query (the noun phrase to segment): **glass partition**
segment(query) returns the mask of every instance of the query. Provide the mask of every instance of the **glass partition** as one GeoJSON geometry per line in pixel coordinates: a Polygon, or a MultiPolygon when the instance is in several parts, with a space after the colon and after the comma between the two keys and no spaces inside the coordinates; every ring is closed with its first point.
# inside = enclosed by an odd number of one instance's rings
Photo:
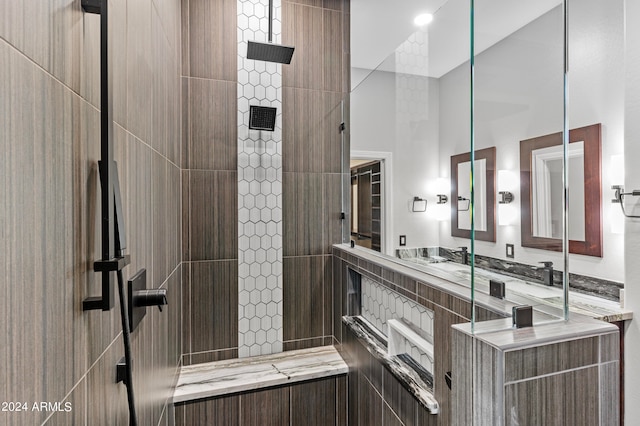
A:
{"type": "MultiPolygon", "coordinates": [[[[586,0],[540,0],[451,0],[440,3],[429,25],[403,30],[409,35],[374,68],[354,60],[350,98],[345,117],[350,150],[344,159],[344,239],[412,264],[433,264],[430,273],[469,280],[470,299],[475,301],[475,291],[490,294],[490,280],[506,282],[506,297],[549,308],[559,319],[568,317],[567,297],[577,306],[591,303],[593,297],[617,303],[624,275],[623,211],[609,200],[615,197],[612,185],[623,185],[622,158],[624,151],[624,18],[623,1],[586,0]]],[[[389,39],[400,34],[389,29],[389,39]]]]}

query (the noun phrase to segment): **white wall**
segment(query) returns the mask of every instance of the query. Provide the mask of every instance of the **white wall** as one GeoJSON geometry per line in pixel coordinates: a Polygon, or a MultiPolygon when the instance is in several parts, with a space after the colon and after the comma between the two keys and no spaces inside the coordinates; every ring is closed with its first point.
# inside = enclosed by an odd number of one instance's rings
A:
{"type": "Polygon", "coordinates": [[[431,217],[434,211],[436,190],[435,181],[438,176],[438,94],[439,90],[437,80],[424,77],[380,71],[375,71],[351,93],[351,151],[363,151],[390,152],[392,156],[392,198],[393,231],[389,236],[393,247],[397,247],[399,235],[407,235],[407,247],[424,247],[438,245],[438,222],[431,217]],[[428,198],[428,213],[414,213],[410,211],[410,203],[414,196],[428,198]]]}
{"type": "MultiPolygon", "coordinates": [[[[628,323],[625,335],[625,357],[627,361],[625,365],[625,416],[626,424],[634,424],[640,417],[640,404],[635,403],[640,400],[640,364],[635,362],[640,351],[640,325],[638,317],[640,310],[640,257],[640,219],[625,219],[625,257],[626,261],[625,284],[625,300],[626,306],[634,311],[635,319],[628,323]]],[[[640,3],[636,0],[625,0],[625,13],[627,21],[625,39],[625,62],[626,74],[624,80],[626,85],[624,118],[625,122],[624,146],[625,154],[625,188],[632,189],[640,189],[640,170],[637,161],[640,156],[640,28],[637,24],[637,18],[640,14],[640,3]]],[[[637,206],[638,200],[630,200],[627,204],[628,211],[633,214],[640,215],[640,210],[637,206]]]]}
{"type": "MultiPolygon", "coordinates": [[[[556,8],[479,55],[475,62],[475,128],[476,150],[496,145],[497,169],[519,171],[519,140],[561,131],[563,124],[562,10],[556,8]]],[[[608,217],[612,193],[608,176],[610,155],[622,153],[624,93],[622,51],[623,7],[603,7],[601,0],[589,0],[571,8],[569,96],[570,129],[600,122],[603,126],[602,172],[603,186],[603,232],[604,258],[570,255],[570,271],[581,274],[618,281],[624,281],[624,235],[611,234],[608,217]]],[[[469,71],[467,63],[440,78],[440,167],[448,167],[450,155],[469,151],[469,71]]],[[[540,261],[552,260],[558,269],[562,264],[562,253],[521,247],[519,217],[513,226],[497,226],[496,243],[476,241],[476,253],[498,258],[505,258],[505,243],[515,243],[515,260],[533,265],[540,261]]],[[[441,226],[440,244],[448,248],[469,244],[469,240],[451,237],[449,225],[441,226]]],[[[515,189],[515,203],[519,210],[519,189],[515,189]]]]}

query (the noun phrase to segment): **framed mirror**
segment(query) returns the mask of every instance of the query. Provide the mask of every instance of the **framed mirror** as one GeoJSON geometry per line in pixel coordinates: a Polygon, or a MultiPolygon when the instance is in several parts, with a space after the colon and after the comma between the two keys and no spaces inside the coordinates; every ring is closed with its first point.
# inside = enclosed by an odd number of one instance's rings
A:
{"type": "MultiPolygon", "coordinates": [[[[547,250],[562,251],[562,193],[564,189],[562,170],[563,149],[562,144],[562,132],[520,141],[521,201],[521,230],[522,246],[547,250]]],[[[569,131],[568,165],[569,180],[569,253],[602,257],[602,203],[601,160],[601,124],[596,124],[569,131]]]]}
{"type": "MultiPolygon", "coordinates": [[[[474,187],[475,191],[474,198],[475,204],[473,210],[475,225],[475,238],[479,240],[496,242],[495,225],[495,211],[496,147],[491,147],[475,151],[474,171],[476,179],[474,187]]],[[[471,152],[451,156],[451,235],[455,237],[470,238],[471,234],[470,181],[471,173],[471,152]]]]}

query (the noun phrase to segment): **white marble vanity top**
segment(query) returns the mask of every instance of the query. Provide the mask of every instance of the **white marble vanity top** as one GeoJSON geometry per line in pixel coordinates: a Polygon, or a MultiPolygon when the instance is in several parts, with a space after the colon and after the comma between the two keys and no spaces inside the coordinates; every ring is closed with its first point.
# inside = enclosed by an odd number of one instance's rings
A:
{"type": "MultiPolygon", "coordinates": [[[[492,310],[500,310],[510,314],[511,306],[526,304],[531,305],[541,312],[558,317],[562,317],[563,292],[559,288],[545,286],[475,267],[475,277],[476,302],[492,310]],[[489,296],[489,282],[492,278],[504,281],[506,289],[506,299],[502,300],[489,296]]],[[[384,255],[359,247],[351,248],[346,244],[335,245],[339,248],[382,266],[391,267],[421,282],[427,281],[431,285],[436,286],[452,294],[469,299],[470,295],[470,267],[462,264],[451,262],[434,263],[416,262],[410,262],[384,255]],[[427,274],[434,278],[427,280],[422,274],[427,274]]],[[[619,303],[593,296],[570,291],[569,298],[569,308],[570,312],[609,322],[622,321],[632,319],[633,313],[630,309],[621,308],[619,303]]]]}
{"type": "Polygon", "coordinates": [[[173,397],[175,403],[274,386],[291,384],[297,382],[348,373],[348,367],[333,345],[301,350],[290,351],[276,354],[198,364],[182,367],[173,397]]]}

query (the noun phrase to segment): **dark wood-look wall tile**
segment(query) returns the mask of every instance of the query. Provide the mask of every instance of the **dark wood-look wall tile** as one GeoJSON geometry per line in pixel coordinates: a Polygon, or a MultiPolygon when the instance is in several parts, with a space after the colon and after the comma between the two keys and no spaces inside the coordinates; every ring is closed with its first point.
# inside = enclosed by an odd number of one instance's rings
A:
{"type": "Polygon", "coordinates": [[[335,377],[313,381],[291,386],[291,425],[327,426],[336,424],[336,386],[335,377]]]}
{"type": "Polygon", "coordinates": [[[200,400],[194,403],[180,404],[176,405],[176,426],[211,425],[241,426],[240,419],[240,395],[235,395],[226,397],[204,400],[200,400]]]}
{"type": "Polygon", "coordinates": [[[167,161],[156,152],[152,153],[152,169],[151,198],[153,230],[153,254],[152,258],[153,266],[150,281],[154,288],[159,288],[167,277],[168,273],[168,240],[167,230],[169,224],[167,220],[168,195],[167,174],[167,161]]]}
{"type": "Polygon", "coordinates": [[[182,289],[181,293],[182,315],[181,340],[182,365],[187,365],[191,364],[191,315],[191,278],[192,272],[191,268],[192,264],[189,262],[184,262],[182,266],[182,289]]]}
{"type": "MultiPolygon", "coordinates": [[[[189,147],[191,131],[189,124],[190,122],[190,110],[189,105],[190,101],[189,96],[190,93],[189,86],[191,78],[186,77],[180,77],[181,95],[182,100],[181,105],[181,146],[180,144],[181,152],[181,156],[179,165],[183,169],[189,169],[189,147]]],[[[188,0],[184,0],[183,5],[188,2],[188,0]]]]}
{"type": "Polygon", "coordinates": [[[620,425],[620,415],[625,415],[620,410],[620,366],[618,361],[600,365],[600,390],[601,394],[600,401],[600,425],[620,425]]]}
{"type": "MultiPolygon", "coordinates": [[[[114,122],[123,127],[127,127],[127,92],[128,86],[127,71],[127,33],[127,13],[126,0],[114,0],[109,8],[109,46],[108,59],[110,66],[109,72],[112,77],[112,86],[113,118],[114,122]]],[[[90,39],[85,40],[84,58],[88,59],[94,57],[95,67],[91,70],[91,74],[83,75],[84,85],[94,86],[96,92],[94,105],[99,108],[100,96],[100,48],[100,28],[99,19],[96,15],[95,21],[85,18],[85,28],[94,31],[96,35],[90,39]]]]}
{"type": "Polygon", "coordinates": [[[325,337],[316,337],[315,338],[311,338],[295,340],[285,341],[283,343],[283,351],[290,351],[297,350],[306,349],[314,347],[325,346],[325,337]]]}
{"type": "Polygon", "coordinates": [[[181,212],[182,230],[182,246],[181,261],[188,261],[191,257],[191,194],[191,174],[190,170],[181,170],[182,198],[181,202],[182,208],[181,212]]]}
{"type": "Polygon", "coordinates": [[[584,369],[571,371],[566,373],[547,376],[536,379],[519,382],[505,386],[505,415],[506,425],[530,424],[551,425],[573,424],[578,425],[596,425],[600,424],[599,404],[597,392],[592,391],[598,388],[599,375],[597,366],[584,369]],[[543,407],[530,401],[546,401],[543,407]],[[572,392],[565,392],[566,389],[572,389],[572,392]]]}
{"type": "Polygon", "coordinates": [[[336,426],[347,425],[348,423],[348,375],[344,375],[335,377],[336,385],[336,393],[335,397],[336,403],[336,426]]]}
{"type": "Polygon", "coordinates": [[[332,256],[328,256],[323,256],[323,282],[322,280],[323,288],[323,294],[322,307],[323,311],[322,318],[323,336],[332,336],[333,320],[333,300],[334,296],[333,293],[332,276],[333,262],[332,256]]]}
{"type": "Polygon", "coordinates": [[[167,357],[168,361],[167,365],[169,369],[174,368],[180,363],[180,357],[182,353],[182,347],[181,334],[183,327],[183,305],[182,301],[183,291],[182,287],[183,273],[183,267],[181,264],[169,278],[167,282],[167,292],[168,306],[163,311],[168,320],[167,328],[168,332],[168,336],[167,357]]]}
{"type": "Polygon", "coordinates": [[[296,173],[283,173],[283,256],[298,256],[319,255],[324,253],[322,228],[323,222],[322,175],[318,174],[296,173]]]}
{"type": "Polygon", "coordinates": [[[323,54],[324,58],[323,63],[323,81],[324,79],[323,89],[327,91],[342,92],[343,88],[342,82],[344,69],[343,64],[343,13],[331,10],[323,10],[323,25],[323,54]]]}
{"type": "Polygon", "coordinates": [[[45,424],[48,426],[57,426],[80,425],[86,424],[87,414],[87,381],[84,377],[71,392],[71,394],[61,402],[62,410],[54,412],[48,419],[45,424]],[[70,404],[70,410],[66,411],[67,404],[70,404]]]}
{"type": "Polygon", "coordinates": [[[222,0],[218,1],[198,0],[189,0],[183,4],[183,52],[183,75],[193,77],[232,81],[237,81],[237,0],[222,0]],[[185,35],[185,21],[187,26],[185,35]]]}
{"type": "Polygon", "coordinates": [[[322,8],[323,6],[323,0],[287,0],[283,1],[283,5],[286,2],[308,6],[322,8]]]}
{"type": "Polygon", "coordinates": [[[612,333],[600,336],[600,362],[603,363],[611,361],[616,361],[620,359],[620,332],[612,333]]]}
{"type": "Polygon", "coordinates": [[[383,405],[382,421],[381,425],[388,426],[403,426],[405,425],[394,412],[387,404],[383,402],[382,407],[383,405]]]}
{"type": "Polygon", "coordinates": [[[381,397],[371,385],[365,377],[363,373],[359,375],[358,392],[358,402],[356,407],[354,407],[358,412],[358,423],[360,426],[379,425],[382,417],[382,409],[383,401],[381,397]]]}
{"type": "Polygon", "coordinates": [[[177,267],[182,260],[182,212],[183,208],[182,203],[182,171],[173,163],[167,161],[167,183],[168,187],[167,202],[168,222],[167,226],[168,274],[177,267]]]}
{"type": "Polygon", "coordinates": [[[402,385],[386,367],[382,367],[383,381],[382,397],[385,401],[397,416],[400,422],[408,426],[413,426],[416,421],[416,400],[402,385]]]}
{"type": "Polygon", "coordinates": [[[187,126],[189,130],[187,167],[191,169],[214,170],[237,170],[237,84],[233,82],[189,78],[188,87],[188,103],[184,107],[189,109],[187,126]]]}
{"type": "Polygon", "coordinates": [[[323,0],[322,8],[329,9],[337,11],[343,11],[344,7],[344,5],[349,3],[348,1],[338,0],[323,0]]]}
{"type": "Polygon", "coordinates": [[[294,423],[290,423],[290,387],[279,387],[270,389],[263,391],[257,391],[246,393],[240,395],[240,418],[239,423],[243,426],[287,426],[294,423]]]}
{"type": "MultiPolygon", "coordinates": [[[[450,410],[451,424],[473,424],[473,371],[472,367],[473,363],[473,340],[471,336],[457,330],[453,330],[450,342],[450,351],[449,358],[451,358],[452,368],[448,370],[439,370],[436,366],[435,371],[451,371],[452,378],[450,391],[446,388],[446,392],[450,394],[450,402],[446,408],[442,406],[442,401],[438,400],[441,406],[440,413],[444,414],[446,409],[450,410]]],[[[437,392],[439,384],[437,374],[436,377],[435,389],[437,392]]],[[[447,383],[443,383],[445,387],[447,383]]]]}
{"type": "Polygon", "coordinates": [[[227,349],[194,353],[190,355],[188,363],[183,364],[185,365],[190,365],[211,362],[220,361],[230,359],[238,358],[238,348],[233,348],[231,349],[227,349]]]}
{"type": "Polygon", "coordinates": [[[288,257],[283,258],[283,340],[288,341],[323,336],[323,298],[324,284],[325,258],[321,256],[288,257]]]}
{"type": "Polygon", "coordinates": [[[440,413],[436,414],[431,414],[428,410],[421,406],[419,402],[415,401],[417,414],[416,425],[421,426],[430,426],[443,425],[448,424],[441,421],[443,416],[440,416],[440,413]]]}
{"type": "Polygon", "coordinates": [[[153,93],[152,76],[152,70],[153,62],[152,58],[151,23],[151,0],[143,0],[132,2],[127,2],[127,41],[126,45],[127,53],[126,65],[127,69],[127,102],[126,129],[146,143],[151,143],[152,123],[151,109],[149,103],[153,93]]]}
{"type": "Polygon", "coordinates": [[[451,392],[446,383],[444,373],[450,371],[455,375],[455,371],[459,371],[459,364],[453,365],[452,354],[455,354],[456,362],[464,356],[471,356],[470,348],[468,354],[465,348],[456,349],[452,347],[452,331],[451,326],[455,324],[464,323],[468,322],[468,320],[445,309],[436,305],[434,307],[434,341],[439,343],[434,348],[434,383],[434,395],[440,406],[440,412],[438,415],[441,419],[442,424],[460,424],[466,423],[456,423],[450,418],[451,414],[457,410],[462,410],[462,407],[455,408],[451,406],[451,392]]]}
{"type": "Polygon", "coordinates": [[[197,352],[233,348],[238,346],[238,292],[237,288],[238,276],[236,259],[229,261],[195,262],[191,264],[191,299],[190,303],[191,329],[191,352],[197,352]]]}
{"type": "Polygon", "coordinates": [[[324,135],[327,130],[324,115],[323,93],[317,90],[309,90],[287,87],[283,87],[283,142],[282,150],[283,172],[323,172],[324,148],[324,135]]]}
{"type": "Polygon", "coordinates": [[[169,50],[168,41],[165,37],[161,22],[155,7],[151,7],[151,37],[152,59],[153,61],[151,70],[153,101],[146,106],[151,109],[151,137],[149,141],[151,146],[160,153],[163,157],[167,157],[168,129],[169,124],[168,111],[168,77],[166,62],[166,52],[169,50]]]}
{"type": "MultiPolygon", "coordinates": [[[[283,87],[292,87],[319,90],[323,90],[323,44],[318,41],[323,39],[323,9],[283,1],[282,6],[283,30],[282,40],[285,45],[295,46],[295,52],[291,64],[283,68],[283,87]]],[[[320,2],[322,0],[314,0],[320,2]]]]}
{"type": "MultiPolygon", "coordinates": [[[[86,424],[96,425],[119,424],[128,424],[127,398],[124,386],[120,383],[115,383],[115,374],[114,367],[122,356],[122,346],[114,344],[108,348],[108,349],[95,365],[88,371],[86,380],[87,384],[87,411],[86,424]]],[[[142,395],[139,392],[138,399],[142,395]]]]}
{"type": "MultiPolygon", "coordinates": [[[[329,92],[324,92],[324,130],[323,151],[324,157],[323,172],[328,173],[342,173],[341,165],[343,147],[342,136],[340,130],[340,125],[343,121],[343,103],[342,105],[343,96],[341,93],[329,92]]],[[[349,153],[348,146],[344,146],[344,151],[349,153]]],[[[350,168],[343,169],[348,172],[350,168]]],[[[347,122],[345,117],[345,123],[347,122]]]]}
{"type": "Polygon", "coordinates": [[[190,260],[210,260],[233,259],[237,258],[237,172],[227,171],[190,171],[190,178],[190,240],[190,260]]]}
{"type": "Polygon", "coordinates": [[[505,352],[505,383],[553,373],[565,370],[593,365],[599,363],[599,336],[586,339],[574,340],[522,350],[505,352]]]}

